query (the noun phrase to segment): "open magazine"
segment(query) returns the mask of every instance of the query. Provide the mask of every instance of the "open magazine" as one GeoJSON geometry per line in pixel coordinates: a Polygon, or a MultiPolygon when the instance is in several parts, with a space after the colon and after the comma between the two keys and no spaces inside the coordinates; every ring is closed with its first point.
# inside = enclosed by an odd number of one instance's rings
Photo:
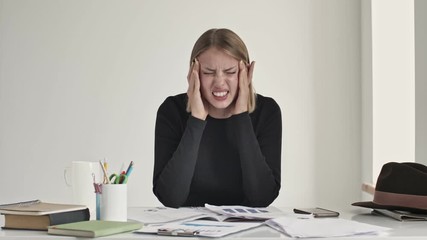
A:
{"type": "Polygon", "coordinates": [[[157,234],[161,235],[184,236],[222,237],[234,233],[260,226],[266,220],[283,215],[282,211],[274,207],[260,208],[256,208],[241,206],[223,206],[205,205],[205,207],[193,208],[181,208],[177,209],[163,208],[156,209],[146,212],[139,216],[131,219],[143,222],[145,226],[139,230],[134,233],[157,234]],[[158,218],[157,221],[149,220],[151,214],[158,216],[160,211],[165,217],[160,221],[158,218]]]}
{"type": "Polygon", "coordinates": [[[147,225],[133,233],[166,235],[173,236],[179,236],[212,237],[222,237],[231,234],[239,232],[260,226],[263,222],[223,222],[204,220],[196,220],[192,221],[174,222],[161,225],[147,225]]]}
{"type": "Polygon", "coordinates": [[[277,217],[282,216],[283,212],[277,208],[273,207],[261,208],[256,208],[241,206],[215,206],[206,204],[205,207],[184,207],[176,209],[174,208],[160,207],[136,209],[129,213],[129,218],[141,222],[145,225],[162,224],[180,221],[203,220],[226,221],[261,221],[277,217]]]}

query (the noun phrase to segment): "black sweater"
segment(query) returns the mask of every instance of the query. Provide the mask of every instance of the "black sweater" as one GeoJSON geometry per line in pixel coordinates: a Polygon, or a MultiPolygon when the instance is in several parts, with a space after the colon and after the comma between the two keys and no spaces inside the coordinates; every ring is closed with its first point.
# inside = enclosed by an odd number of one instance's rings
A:
{"type": "Polygon", "coordinates": [[[208,116],[205,121],[192,117],[190,113],[186,112],[187,94],[181,94],[176,96],[168,97],[158,109],[155,130],[155,160],[153,180],[153,192],[164,205],[170,207],[193,206],[202,206],[206,203],[214,205],[241,205],[257,207],[265,207],[272,203],[279,193],[281,177],[281,145],[282,131],[281,112],[279,106],[272,98],[264,97],[258,94],[256,99],[257,103],[255,111],[250,114],[246,112],[223,119],[216,119],[208,116]]]}

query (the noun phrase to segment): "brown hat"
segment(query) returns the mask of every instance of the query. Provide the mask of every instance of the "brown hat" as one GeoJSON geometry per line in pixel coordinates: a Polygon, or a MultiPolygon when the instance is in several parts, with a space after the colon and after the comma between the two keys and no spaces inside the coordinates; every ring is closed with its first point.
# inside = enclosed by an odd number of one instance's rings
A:
{"type": "Polygon", "coordinates": [[[375,209],[402,210],[418,213],[427,213],[427,166],[418,163],[408,162],[400,163],[394,162],[390,162],[383,165],[376,184],[373,201],[367,202],[357,202],[352,204],[353,206],[357,206],[375,209]]]}

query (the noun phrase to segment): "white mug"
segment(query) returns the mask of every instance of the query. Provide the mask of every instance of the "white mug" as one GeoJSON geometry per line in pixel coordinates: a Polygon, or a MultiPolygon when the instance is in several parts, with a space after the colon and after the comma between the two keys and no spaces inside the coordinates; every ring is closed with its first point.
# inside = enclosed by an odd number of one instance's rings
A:
{"type": "Polygon", "coordinates": [[[72,189],[73,203],[80,205],[85,205],[89,208],[91,219],[94,219],[96,215],[96,197],[94,185],[94,182],[99,183],[103,177],[99,162],[74,161],[71,163],[71,167],[64,168],[64,175],[65,183],[72,189]]]}

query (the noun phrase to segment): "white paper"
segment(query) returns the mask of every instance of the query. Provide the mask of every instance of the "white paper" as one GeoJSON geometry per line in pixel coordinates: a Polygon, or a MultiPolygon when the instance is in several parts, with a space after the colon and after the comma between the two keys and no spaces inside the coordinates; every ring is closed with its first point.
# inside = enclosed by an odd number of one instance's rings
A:
{"type": "Polygon", "coordinates": [[[273,207],[263,208],[255,208],[240,206],[220,206],[206,205],[206,207],[184,207],[176,209],[175,208],[159,207],[140,209],[136,209],[128,213],[128,218],[141,222],[145,225],[160,224],[172,222],[177,222],[206,219],[210,220],[223,221],[227,219],[234,218],[233,221],[256,220],[260,221],[284,215],[283,212],[278,209],[273,207]]]}
{"type": "Polygon", "coordinates": [[[195,237],[199,236],[206,237],[222,237],[234,233],[249,229],[254,228],[263,224],[259,222],[222,222],[214,221],[198,220],[193,221],[185,222],[176,222],[153,226],[145,226],[133,233],[157,233],[159,229],[167,229],[170,233],[170,235],[175,235],[180,236],[176,233],[180,232],[193,233],[195,237]]]}
{"type": "Polygon", "coordinates": [[[128,214],[130,219],[138,221],[145,225],[150,224],[159,224],[171,222],[176,221],[180,221],[194,219],[200,217],[204,215],[206,210],[202,210],[198,208],[179,208],[179,209],[163,207],[155,207],[151,208],[133,209],[128,214]]]}
{"type": "Polygon", "coordinates": [[[377,234],[389,230],[389,228],[382,227],[339,218],[314,218],[309,215],[294,214],[273,219],[266,221],[265,224],[285,234],[294,238],[303,238],[338,237],[360,235],[368,235],[377,234]]]}

